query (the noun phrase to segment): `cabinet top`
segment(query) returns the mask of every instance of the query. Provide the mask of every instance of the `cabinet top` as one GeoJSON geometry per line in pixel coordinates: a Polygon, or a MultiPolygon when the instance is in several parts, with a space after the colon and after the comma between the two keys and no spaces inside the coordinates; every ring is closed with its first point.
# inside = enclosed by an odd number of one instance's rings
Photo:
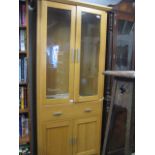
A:
{"type": "Polygon", "coordinates": [[[112,9],[112,7],[110,7],[102,5],[92,3],[88,2],[83,2],[80,0],[39,0],[42,1],[47,1],[58,2],[68,4],[81,6],[97,9],[107,11],[111,11],[112,9]]]}

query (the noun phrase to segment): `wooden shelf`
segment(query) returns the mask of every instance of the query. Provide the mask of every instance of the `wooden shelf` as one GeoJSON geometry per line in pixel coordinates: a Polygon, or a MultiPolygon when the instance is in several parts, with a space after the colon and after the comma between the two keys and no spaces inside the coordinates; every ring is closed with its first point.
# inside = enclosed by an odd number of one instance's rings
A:
{"type": "Polygon", "coordinates": [[[19,51],[19,55],[25,55],[26,57],[27,53],[26,51],[25,51],[19,51]]]}
{"type": "Polygon", "coordinates": [[[26,24],[25,26],[21,25],[20,24],[19,29],[26,29],[26,24]]]}
{"type": "Polygon", "coordinates": [[[24,136],[26,137],[20,137],[19,139],[19,143],[20,145],[29,143],[30,141],[30,137],[28,136],[24,136]]]}
{"type": "Polygon", "coordinates": [[[20,81],[19,86],[27,86],[27,82],[21,82],[20,81]]]}
{"type": "Polygon", "coordinates": [[[27,108],[25,109],[21,109],[20,108],[19,113],[28,113],[29,111],[29,109],[27,108]]]}

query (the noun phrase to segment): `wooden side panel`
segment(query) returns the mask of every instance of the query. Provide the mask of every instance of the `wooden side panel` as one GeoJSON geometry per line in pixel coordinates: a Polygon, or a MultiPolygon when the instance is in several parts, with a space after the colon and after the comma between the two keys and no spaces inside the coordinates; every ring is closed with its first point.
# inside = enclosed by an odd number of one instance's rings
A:
{"type": "Polygon", "coordinates": [[[100,134],[99,125],[99,118],[97,117],[91,117],[89,118],[79,119],[75,121],[73,134],[74,136],[75,142],[73,154],[76,155],[84,155],[99,154],[99,138],[100,134]]]}
{"type": "Polygon", "coordinates": [[[43,129],[44,145],[44,154],[42,155],[71,155],[72,153],[72,146],[71,142],[72,134],[72,125],[70,121],[65,121],[61,122],[51,122],[45,123],[44,127],[43,125],[43,129]]]}

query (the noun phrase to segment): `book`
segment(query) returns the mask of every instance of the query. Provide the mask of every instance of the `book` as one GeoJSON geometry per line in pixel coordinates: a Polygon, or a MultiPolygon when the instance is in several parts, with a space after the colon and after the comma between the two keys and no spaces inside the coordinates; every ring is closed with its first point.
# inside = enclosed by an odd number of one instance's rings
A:
{"type": "Polygon", "coordinates": [[[24,114],[22,114],[21,117],[22,130],[22,137],[25,137],[26,136],[26,132],[25,119],[26,119],[24,114]]]}
{"type": "Polygon", "coordinates": [[[24,58],[22,56],[21,61],[21,80],[23,83],[24,79],[24,58]]]}
{"type": "Polygon", "coordinates": [[[24,61],[24,82],[28,81],[27,80],[27,58],[25,56],[24,61]]]}
{"type": "Polygon", "coordinates": [[[21,6],[19,4],[19,26],[23,25],[21,23],[21,6]]]}
{"type": "Polygon", "coordinates": [[[24,4],[21,5],[22,9],[22,10],[21,14],[22,12],[21,16],[22,26],[25,26],[26,24],[26,5],[24,4]]]}
{"type": "Polygon", "coordinates": [[[27,97],[27,88],[25,87],[20,87],[19,90],[19,108],[23,110],[27,108],[28,108],[27,97]]]}
{"type": "Polygon", "coordinates": [[[21,59],[19,59],[19,82],[21,82],[21,59]]]}
{"type": "Polygon", "coordinates": [[[27,58],[25,57],[21,57],[19,61],[19,82],[27,82],[27,58]]]}
{"type": "Polygon", "coordinates": [[[27,117],[25,120],[25,126],[26,130],[25,133],[28,137],[29,133],[29,119],[27,117]]]}
{"type": "Polygon", "coordinates": [[[21,120],[21,116],[19,114],[19,136],[21,139],[22,135],[22,125],[21,120]]]}
{"type": "Polygon", "coordinates": [[[21,93],[20,102],[20,106],[23,111],[24,107],[24,87],[21,87],[21,93]]]}
{"type": "Polygon", "coordinates": [[[22,51],[26,51],[26,30],[20,30],[19,33],[19,50],[22,51]]]}
{"type": "Polygon", "coordinates": [[[27,88],[24,88],[24,107],[25,109],[28,108],[27,99],[27,88]]]}
{"type": "Polygon", "coordinates": [[[26,4],[24,3],[20,3],[19,8],[19,25],[22,26],[26,26],[26,4]]]}

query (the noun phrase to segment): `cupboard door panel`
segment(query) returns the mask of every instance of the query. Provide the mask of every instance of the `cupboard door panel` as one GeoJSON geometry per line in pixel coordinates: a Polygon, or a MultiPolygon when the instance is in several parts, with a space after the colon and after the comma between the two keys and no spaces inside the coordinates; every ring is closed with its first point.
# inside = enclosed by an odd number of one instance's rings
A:
{"type": "Polygon", "coordinates": [[[75,77],[76,81],[75,86],[75,97],[77,102],[89,101],[93,100],[97,100],[102,96],[103,78],[102,71],[103,73],[104,67],[105,52],[106,28],[106,14],[105,12],[93,9],[90,9],[82,7],[77,7],[77,16],[76,43],[76,47],[77,51],[76,51],[75,72],[75,77]]]}
{"type": "Polygon", "coordinates": [[[75,6],[66,5],[53,2],[43,2],[43,23],[42,35],[43,33],[42,46],[41,53],[42,57],[40,58],[43,66],[42,67],[42,71],[40,76],[44,76],[43,77],[41,82],[43,86],[42,92],[44,100],[44,103],[66,103],[70,100],[68,99],[73,99],[73,87],[74,65],[74,58],[73,60],[74,52],[73,54],[74,50],[75,38],[74,40],[75,34],[75,6]]]}
{"type": "Polygon", "coordinates": [[[72,134],[72,126],[70,121],[65,121],[61,122],[52,122],[46,123],[46,125],[44,127],[44,151],[45,149],[44,155],[72,155],[72,146],[71,142],[72,134]]]}
{"type": "Polygon", "coordinates": [[[73,134],[75,139],[75,143],[73,153],[75,155],[87,155],[98,154],[99,152],[99,138],[100,134],[99,125],[99,118],[95,117],[89,117],[91,118],[87,118],[79,119],[75,121],[73,134]]]}

